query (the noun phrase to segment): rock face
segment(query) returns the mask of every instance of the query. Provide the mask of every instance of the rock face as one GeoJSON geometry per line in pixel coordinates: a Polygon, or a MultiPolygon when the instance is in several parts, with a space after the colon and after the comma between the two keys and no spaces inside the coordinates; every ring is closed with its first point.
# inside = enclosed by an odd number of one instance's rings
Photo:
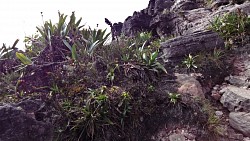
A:
{"type": "Polygon", "coordinates": [[[211,31],[203,31],[205,32],[192,33],[194,34],[184,36],[180,36],[169,40],[165,42],[161,43],[161,48],[163,53],[162,57],[166,60],[170,58],[180,57],[186,55],[190,53],[196,53],[200,51],[209,51],[219,47],[223,47],[224,46],[224,42],[222,38],[220,38],[218,34],[211,31]]]}
{"type": "Polygon", "coordinates": [[[53,130],[52,125],[50,124],[39,121],[37,121],[32,113],[28,113],[25,111],[20,107],[16,107],[12,105],[5,104],[1,106],[0,107],[0,141],[50,141],[52,140],[53,130]]]}
{"type": "Polygon", "coordinates": [[[240,112],[231,112],[229,115],[229,122],[232,127],[237,130],[241,132],[246,136],[250,137],[250,113],[240,112]]]}
{"type": "Polygon", "coordinates": [[[171,35],[177,36],[180,35],[185,35],[193,33],[199,31],[207,30],[211,22],[215,17],[220,16],[226,13],[236,11],[240,9],[244,12],[250,14],[250,2],[246,2],[242,4],[236,5],[229,5],[228,0],[215,0],[211,7],[204,8],[200,3],[193,0],[150,0],[147,8],[144,9],[138,12],[134,12],[134,14],[125,19],[122,26],[121,32],[127,36],[134,36],[138,32],[145,31],[152,32],[153,36],[164,37],[171,35]]]}
{"type": "Polygon", "coordinates": [[[250,90],[243,89],[235,86],[227,86],[221,90],[221,94],[222,92],[223,94],[220,100],[220,101],[223,105],[225,107],[230,111],[241,111],[250,112],[250,90]]]}
{"type": "Polygon", "coordinates": [[[159,12],[163,11],[165,9],[170,10],[171,6],[175,3],[174,2],[173,0],[150,0],[148,6],[144,11],[146,11],[147,14],[153,16],[157,14],[159,12]]]}

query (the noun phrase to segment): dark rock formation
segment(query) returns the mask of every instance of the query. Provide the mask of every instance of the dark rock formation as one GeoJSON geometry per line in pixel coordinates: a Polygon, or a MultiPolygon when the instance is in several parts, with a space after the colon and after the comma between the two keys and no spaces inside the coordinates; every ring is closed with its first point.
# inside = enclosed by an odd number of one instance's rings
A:
{"type": "MultiPolygon", "coordinates": [[[[36,120],[33,112],[29,111],[25,111],[21,106],[24,106],[25,104],[17,107],[12,105],[6,104],[2,104],[4,105],[0,105],[0,140],[3,141],[51,141],[52,139],[53,132],[53,128],[51,124],[42,122],[36,120]]],[[[32,106],[31,102],[30,105],[25,105],[31,107],[33,107],[32,106]]],[[[27,108],[31,111],[32,109],[27,108]]]]}
{"type": "Polygon", "coordinates": [[[121,35],[121,31],[123,26],[123,23],[120,22],[112,24],[112,22],[106,18],[105,19],[105,23],[109,25],[111,29],[112,39],[112,40],[116,40],[114,39],[118,37],[121,35]]]}
{"type": "Polygon", "coordinates": [[[150,0],[148,6],[144,11],[148,11],[146,13],[151,16],[154,16],[158,13],[163,11],[164,9],[169,10],[170,10],[171,6],[174,4],[174,0],[150,0]]]}
{"type": "Polygon", "coordinates": [[[152,18],[151,16],[146,13],[142,10],[141,12],[134,12],[133,16],[128,17],[124,22],[123,25],[122,29],[122,33],[126,36],[133,36],[138,32],[145,31],[149,31],[151,30],[150,26],[150,22],[152,18]]]}
{"type": "Polygon", "coordinates": [[[198,31],[207,30],[209,26],[211,21],[216,17],[224,14],[230,12],[235,11],[240,8],[244,12],[249,13],[250,2],[246,2],[240,5],[225,5],[230,3],[226,0],[214,1],[214,3],[211,7],[206,8],[202,7],[200,3],[193,0],[150,0],[147,8],[144,9],[138,12],[134,12],[134,14],[125,19],[122,27],[121,24],[123,23],[118,23],[119,27],[114,30],[117,34],[115,35],[120,35],[120,32],[127,36],[135,36],[135,33],[145,31],[152,32],[152,35],[158,37],[165,37],[171,35],[177,36],[191,34],[198,31]],[[216,10],[214,11],[210,8],[213,8],[216,7],[216,10]]]}

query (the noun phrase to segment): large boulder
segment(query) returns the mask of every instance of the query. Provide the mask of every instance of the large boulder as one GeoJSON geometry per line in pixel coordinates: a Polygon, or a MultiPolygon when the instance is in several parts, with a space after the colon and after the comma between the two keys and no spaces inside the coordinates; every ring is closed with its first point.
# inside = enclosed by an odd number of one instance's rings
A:
{"type": "Polygon", "coordinates": [[[220,100],[220,101],[223,105],[225,107],[230,111],[239,111],[250,112],[250,90],[244,89],[245,88],[241,88],[234,86],[228,86],[224,88],[220,91],[223,94],[220,100]]]}
{"type": "Polygon", "coordinates": [[[191,94],[190,95],[192,98],[205,99],[205,95],[203,91],[202,87],[198,80],[197,80],[195,76],[191,76],[186,74],[175,74],[176,78],[177,78],[176,81],[180,85],[177,89],[177,92],[183,95],[187,94],[191,94]]]}
{"type": "Polygon", "coordinates": [[[161,49],[163,53],[162,57],[166,62],[169,58],[170,59],[181,57],[187,55],[191,53],[196,53],[202,51],[210,51],[216,48],[223,47],[224,47],[224,41],[217,33],[210,31],[202,31],[188,35],[183,36],[179,36],[175,38],[168,40],[165,42],[161,43],[161,49]]]}
{"type": "Polygon", "coordinates": [[[229,115],[229,120],[230,126],[244,134],[246,136],[250,137],[250,113],[242,112],[231,112],[229,115]]]}
{"type": "Polygon", "coordinates": [[[5,104],[1,104],[3,105],[0,105],[0,141],[51,141],[53,136],[53,128],[51,124],[36,120],[35,117],[34,113],[32,112],[36,106],[32,107],[34,108],[26,112],[21,106],[28,108],[30,105],[21,104],[17,107],[13,105],[5,104]]]}

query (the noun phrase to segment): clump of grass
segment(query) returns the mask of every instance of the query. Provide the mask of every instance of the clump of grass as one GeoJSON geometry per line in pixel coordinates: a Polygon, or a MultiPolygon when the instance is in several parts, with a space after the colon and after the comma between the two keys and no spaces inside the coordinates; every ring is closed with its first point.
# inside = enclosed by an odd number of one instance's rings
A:
{"type": "Polygon", "coordinates": [[[214,135],[210,137],[213,138],[215,138],[219,136],[220,135],[224,135],[225,133],[224,129],[223,128],[220,124],[221,123],[221,119],[215,115],[215,111],[213,106],[212,106],[208,100],[204,100],[203,103],[203,110],[204,110],[206,114],[207,112],[208,117],[206,125],[208,130],[210,133],[210,135],[214,135]]]}

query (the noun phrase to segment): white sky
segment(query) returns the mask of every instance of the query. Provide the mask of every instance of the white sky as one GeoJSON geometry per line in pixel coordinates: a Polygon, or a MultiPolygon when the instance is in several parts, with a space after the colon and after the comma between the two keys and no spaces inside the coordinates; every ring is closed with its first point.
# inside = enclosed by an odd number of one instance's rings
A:
{"type": "Polygon", "coordinates": [[[25,36],[30,36],[36,32],[36,26],[42,25],[42,21],[41,12],[43,12],[44,21],[51,19],[53,23],[56,23],[58,18],[58,10],[62,13],[66,14],[69,18],[73,10],[78,20],[82,16],[82,24],[86,24],[86,27],[91,26],[93,29],[98,23],[100,28],[110,28],[104,23],[104,18],[108,18],[112,23],[117,22],[123,22],[127,16],[131,16],[134,11],[138,11],[143,9],[147,7],[149,0],[1,0],[0,5],[0,47],[2,47],[2,43],[6,43],[8,47],[13,44],[16,39],[20,39],[20,40],[17,46],[19,48],[24,48],[24,44],[22,42],[25,36]]]}

